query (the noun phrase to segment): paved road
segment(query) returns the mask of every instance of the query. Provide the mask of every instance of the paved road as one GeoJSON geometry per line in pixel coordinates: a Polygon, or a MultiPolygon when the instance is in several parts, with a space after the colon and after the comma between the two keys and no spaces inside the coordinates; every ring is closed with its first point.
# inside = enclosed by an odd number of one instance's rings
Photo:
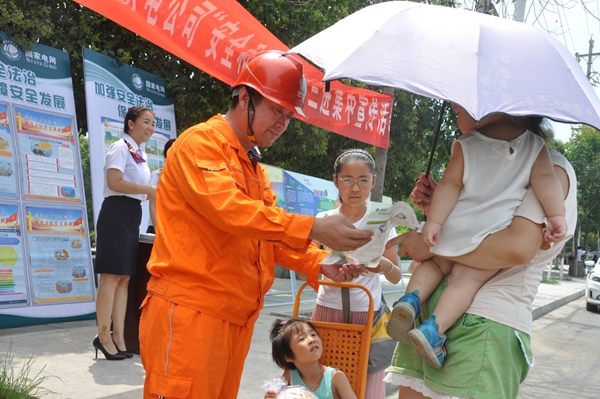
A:
{"type": "Polygon", "coordinates": [[[600,371],[600,312],[590,312],[585,310],[585,299],[581,298],[561,307],[534,321],[533,326],[533,346],[535,357],[535,366],[530,372],[526,380],[521,387],[518,399],[563,399],[578,398],[593,399],[600,398],[600,379],[598,375],[600,371]]]}

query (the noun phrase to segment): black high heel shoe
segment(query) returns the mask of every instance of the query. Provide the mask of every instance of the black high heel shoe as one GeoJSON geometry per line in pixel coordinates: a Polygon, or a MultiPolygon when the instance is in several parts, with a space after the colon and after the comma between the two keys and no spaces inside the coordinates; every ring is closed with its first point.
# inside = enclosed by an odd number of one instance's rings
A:
{"type": "Polygon", "coordinates": [[[116,354],[112,354],[108,353],[99,340],[98,336],[96,336],[92,343],[96,351],[96,357],[95,357],[97,360],[97,354],[99,349],[104,355],[107,360],[122,360],[126,358],[127,357],[123,354],[119,352],[116,354]]]}
{"type": "Polygon", "coordinates": [[[116,343],[115,343],[113,339],[113,342],[118,352],[118,354],[122,354],[123,355],[127,358],[131,358],[133,357],[133,353],[128,351],[124,351],[120,350],[116,343]]]}

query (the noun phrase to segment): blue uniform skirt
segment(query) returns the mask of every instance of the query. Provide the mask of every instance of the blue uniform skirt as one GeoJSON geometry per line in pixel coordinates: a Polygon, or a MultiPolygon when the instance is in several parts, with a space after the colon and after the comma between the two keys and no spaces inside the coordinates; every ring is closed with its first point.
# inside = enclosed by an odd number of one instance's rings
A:
{"type": "Polygon", "coordinates": [[[96,250],[95,273],[100,274],[127,275],[135,275],[136,273],[139,245],[139,227],[142,216],[141,201],[125,196],[109,196],[103,200],[96,227],[96,250]]]}

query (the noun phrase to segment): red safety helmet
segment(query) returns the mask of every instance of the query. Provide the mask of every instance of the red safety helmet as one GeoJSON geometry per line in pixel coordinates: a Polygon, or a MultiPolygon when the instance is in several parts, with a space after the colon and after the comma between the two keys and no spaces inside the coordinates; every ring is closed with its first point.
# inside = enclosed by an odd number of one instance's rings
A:
{"type": "Polygon", "coordinates": [[[295,113],[305,117],[304,112],[302,110],[305,101],[307,90],[306,80],[303,71],[303,64],[291,55],[283,56],[283,52],[274,50],[259,54],[248,61],[248,62],[242,69],[233,87],[236,88],[241,85],[249,86],[271,101],[295,113]]]}

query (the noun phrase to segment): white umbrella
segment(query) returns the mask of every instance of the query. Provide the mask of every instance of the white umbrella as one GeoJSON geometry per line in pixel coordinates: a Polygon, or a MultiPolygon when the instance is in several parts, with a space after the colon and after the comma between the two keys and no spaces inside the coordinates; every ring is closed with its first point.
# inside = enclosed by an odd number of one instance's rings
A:
{"type": "Polygon", "coordinates": [[[389,1],[366,7],[292,48],[289,52],[299,53],[325,70],[324,81],[351,78],[372,85],[391,86],[436,99],[451,101],[460,105],[476,120],[497,112],[518,116],[537,115],[568,123],[584,123],[600,129],[600,101],[574,58],[560,42],[543,30],[521,23],[471,11],[404,1],[389,1]]]}

